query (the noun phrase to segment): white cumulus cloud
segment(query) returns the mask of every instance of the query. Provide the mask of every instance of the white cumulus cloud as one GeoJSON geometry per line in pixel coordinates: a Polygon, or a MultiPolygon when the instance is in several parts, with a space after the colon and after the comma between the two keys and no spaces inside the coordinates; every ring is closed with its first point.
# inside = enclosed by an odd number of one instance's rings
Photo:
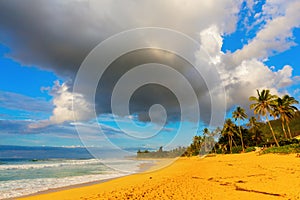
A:
{"type": "Polygon", "coordinates": [[[69,86],[65,83],[60,84],[60,81],[55,81],[53,87],[49,90],[49,94],[53,97],[53,102],[54,108],[51,115],[49,119],[45,120],[41,120],[35,123],[30,124],[28,128],[40,128],[54,124],[60,124],[67,121],[74,121],[74,116],[75,114],[78,120],[87,120],[91,118],[93,110],[93,105],[89,102],[86,101],[84,97],[80,94],[73,93],[72,91],[69,91],[69,86]],[[73,108],[73,99],[80,109],[76,109],[76,114],[73,108]]]}

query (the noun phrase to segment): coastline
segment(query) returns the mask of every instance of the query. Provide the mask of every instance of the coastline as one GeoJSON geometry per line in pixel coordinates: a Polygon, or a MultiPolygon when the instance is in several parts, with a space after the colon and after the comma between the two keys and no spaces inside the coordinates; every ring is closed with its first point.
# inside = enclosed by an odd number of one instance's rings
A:
{"type": "Polygon", "coordinates": [[[90,182],[74,184],[66,186],[54,188],[52,188],[33,193],[20,196],[17,197],[5,198],[2,200],[11,200],[15,199],[32,197],[40,195],[46,194],[63,191],[66,190],[74,189],[88,186],[100,184],[105,182],[109,181],[123,177],[128,176],[135,174],[147,172],[152,170],[150,169],[155,169],[155,166],[161,166],[158,164],[162,161],[160,160],[169,160],[167,159],[137,159],[135,160],[144,161],[155,161],[153,162],[148,162],[142,163],[138,165],[139,169],[136,173],[127,174],[111,178],[106,178],[101,180],[91,181],[90,182]]]}
{"type": "MultiPolygon", "coordinates": [[[[8,198],[2,199],[5,200],[11,200],[15,199],[31,197],[40,195],[52,193],[54,192],[58,192],[66,190],[78,188],[82,187],[89,186],[97,184],[99,184],[115,179],[122,177],[121,175],[120,177],[110,178],[97,181],[93,181],[84,183],[76,184],[62,187],[54,188],[49,189],[41,191],[26,195],[18,197],[8,198]]],[[[129,175],[124,175],[127,176],[129,175]]]]}
{"type": "Polygon", "coordinates": [[[159,165],[151,166],[146,172],[134,174],[85,185],[79,185],[74,188],[62,188],[57,191],[49,191],[43,194],[17,198],[26,200],[37,199],[47,200],[54,199],[132,199],[136,198],[151,199],[221,199],[295,199],[300,198],[299,184],[300,172],[300,159],[293,155],[282,155],[272,154],[262,155],[252,152],[252,153],[225,155],[218,155],[211,157],[201,158],[197,157],[187,158],[180,158],[175,162],[168,166],[155,171],[153,169],[159,165]]]}

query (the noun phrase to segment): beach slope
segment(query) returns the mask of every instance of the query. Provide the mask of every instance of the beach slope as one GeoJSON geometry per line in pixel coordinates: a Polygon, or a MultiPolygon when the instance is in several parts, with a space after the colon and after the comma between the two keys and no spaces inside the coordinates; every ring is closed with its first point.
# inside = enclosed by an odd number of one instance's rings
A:
{"type": "Polygon", "coordinates": [[[108,181],[103,183],[34,196],[23,198],[27,200],[40,199],[38,200],[71,199],[91,200],[94,199],[181,199],[244,199],[300,199],[300,158],[297,158],[295,154],[287,155],[277,155],[273,154],[263,155],[259,155],[253,152],[244,154],[211,156],[204,158],[195,157],[189,158],[181,158],[169,166],[153,172],[144,173],[132,175],[108,181]]]}

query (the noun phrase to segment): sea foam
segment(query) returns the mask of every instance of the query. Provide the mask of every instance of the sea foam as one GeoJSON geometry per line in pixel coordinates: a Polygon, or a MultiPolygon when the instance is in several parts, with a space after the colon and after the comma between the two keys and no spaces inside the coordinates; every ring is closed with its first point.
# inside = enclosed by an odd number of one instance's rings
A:
{"type": "Polygon", "coordinates": [[[32,179],[19,180],[7,181],[0,182],[0,199],[11,198],[18,197],[31,194],[50,189],[53,189],[72,185],[86,183],[94,181],[98,181],[123,176],[128,174],[116,172],[112,172],[108,174],[91,175],[77,176],[73,177],[57,178],[32,179]]]}
{"type": "Polygon", "coordinates": [[[152,162],[152,161],[121,160],[108,160],[89,159],[85,160],[43,160],[34,162],[30,161],[23,163],[8,163],[0,165],[0,199],[13,198],[31,194],[42,191],[68,186],[113,178],[122,176],[138,172],[140,164],[152,162]],[[121,171],[117,169],[122,169],[121,171]]]}

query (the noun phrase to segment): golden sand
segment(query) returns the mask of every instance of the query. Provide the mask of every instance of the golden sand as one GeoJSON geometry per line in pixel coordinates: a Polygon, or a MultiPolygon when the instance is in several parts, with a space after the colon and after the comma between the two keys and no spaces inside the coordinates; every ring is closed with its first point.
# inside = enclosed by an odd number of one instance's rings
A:
{"type": "Polygon", "coordinates": [[[212,157],[207,157],[202,159],[198,157],[188,158],[181,158],[171,165],[157,171],[127,176],[99,184],[66,190],[24,198],[25,200],[37,199],[41,200],[78,199],[84,200],[101,199],[178,199],[182,200],[187,199],[214,199],[231,200],[253,199],[257,200],[264,199],[300,199],[300,158],[297,158],[295,154],[289,155],[276,155],[272,154],[264,155],[259,155],[255,153],[244,153],[246,154],[226,155],[219,155],[212,157]]]}

